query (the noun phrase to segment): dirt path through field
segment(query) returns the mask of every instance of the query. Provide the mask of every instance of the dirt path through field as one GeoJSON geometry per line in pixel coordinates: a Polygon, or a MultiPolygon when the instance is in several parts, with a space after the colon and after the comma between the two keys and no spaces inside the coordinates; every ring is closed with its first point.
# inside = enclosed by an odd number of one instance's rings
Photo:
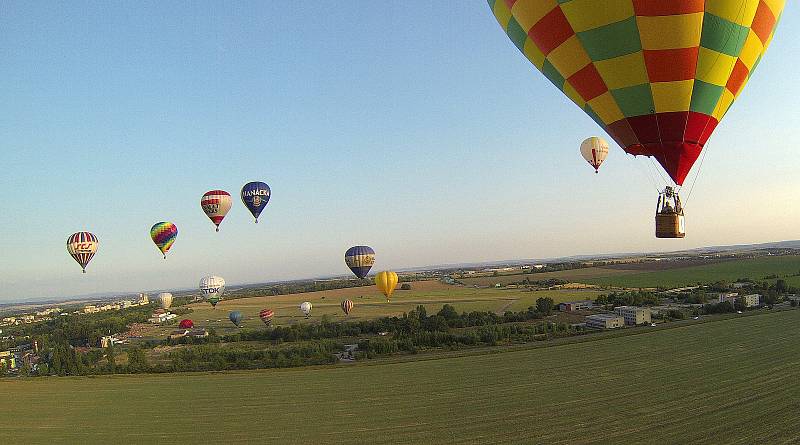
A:
{"type": "Polygon", "coordinates": [[[503,315],[509,307],[510,308],[515,302],[519,301],[516,299],[512,299],[514,300],[511,300],[497,311],[494,312],[498,314],[499,315],[503,315]]]}

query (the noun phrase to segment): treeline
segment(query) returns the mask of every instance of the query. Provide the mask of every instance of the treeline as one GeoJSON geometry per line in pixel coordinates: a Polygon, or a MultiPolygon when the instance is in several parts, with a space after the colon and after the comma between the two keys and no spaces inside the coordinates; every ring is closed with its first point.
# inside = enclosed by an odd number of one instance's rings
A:
{"type": "Polygon", "coordinates": [[[614,307],[621,306],[651,306],[660,304],[661,298],[653,293],[646,291],[626,291],[624,292],[613,292],[607,295],[600,295],[595,299],[595,304],[600,305],[609,305],[614,307]]]}
{"type": "Polygon", "coordinates": [[[64,343],[74,346],[98,345],[100,337],[126,331],[132,323],[141,323],[146,322],[153,309],[152,305],[121,309],[122,310],[78,315],[60,316],[45,322],[22,326],[19,330],[19,335],[29,335],[45,341],[50,341],[55,344],[64,343]]]}

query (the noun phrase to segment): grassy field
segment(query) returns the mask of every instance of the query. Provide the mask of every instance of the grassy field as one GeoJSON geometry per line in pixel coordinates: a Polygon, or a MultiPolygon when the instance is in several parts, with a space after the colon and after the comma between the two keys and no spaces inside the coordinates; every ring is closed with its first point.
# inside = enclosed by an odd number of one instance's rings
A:
{"type": "Polygon", "coordinates": [[[787,443],[800,441],[800,425],[796,420],[800,373],[800,310],[729,319],[634,335],[552,347],[404,362],[377,362],[332,367],[209,374],[57,378],[2,381],[0,433],[21,443],[154,443],[158,442],[217,443],[277,442],[282,443],[449,443],[537,443],[560,444],[609,443],[787,443]]]}
{"type": "Polygon", "coordinates": [[[769,275],[782,275],[797,274],[800,269],[800,256],[765,256],[760,258],[738,260],[683,268],[651,271],[620,275],[590,278],[584,281],[590,284],[630,287],[677,287],[694,285],[700,283],[709,283],[721,280],[734,281],[739,278],[748,278],[760,280],[769,275]]]}
{"type": "MultiPolygon", "coordinates": [[[[507,310],[520,311],[534,305],[538,297],[550,297],[556,302],[595,298],[600,292],[593,290],[558,290],[533,292],[513,289],[479,289],[448,285],[435,281],[412,282],[412,291],[396,290],[390,303],[386,303],[386,299],[374,286],[268,297],[256,297],[221,301],[214,310],[208,303],[195,303],[189,306],[194,310],[188,317],[192,319],[197,326],[212,327],[219,333],[229,333],[237,330],[228,319],[228,312],[236,310],[241,311],[245,317],[243,328],[260,328],[264,325],[258,317],[258,312],[267,306],[275,311],[273,323],[277,325],[317,322],[324,314],[337,321],[348,319],[355,321],[386,316],[399,316],[421,304],[431,313],[439,311],[444,304],[451,304],[459,311],[494,311],[501,313],[507,310]],[[310,301],[313,305],[312,318],[307,321],[297,307],[302,301],[310,301]],[[340,302],[348,298],[354,301],[354,308],[349,317],[345,317],[340,307],[340,302]]],[[[176,321],[168,326],[147,328],[146,336],[164,337],[177,325],[176,321]]]]}
{"type": "MultiPolygon", "coordinates": [[[[544,280],[550,278],[559,278],[567,281],[604,286],[627,287],[680,287],[712,282],[721,280],[734,281],[739,278],[761,279],[769,275],[792,275],[800,272],[800,256],[764,256],[759,258],[727,261],[673,268],[665,268],[665,264],[657,262],[638,264],[622,264],[609,267],[593,267],[553,272],[522,275],[503,275],[496,277],[465,278],[461,281],[467,284],[489,285],[514,283],[526,278],[530,280],[544,280]]],[[[800,287],[800,277],[786,277],[787,284],[800,287]]]]}

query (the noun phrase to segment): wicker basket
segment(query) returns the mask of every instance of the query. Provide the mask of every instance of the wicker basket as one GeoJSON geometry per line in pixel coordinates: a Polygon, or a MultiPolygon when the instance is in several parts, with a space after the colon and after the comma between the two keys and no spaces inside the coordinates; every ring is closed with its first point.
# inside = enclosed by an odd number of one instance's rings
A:
{"type": "Polygon", "coordinates": [[[656,214],[656,238],[685,238],[685,233],[684,216],[682,211],[678,213],[660,213],[656,214]]]}

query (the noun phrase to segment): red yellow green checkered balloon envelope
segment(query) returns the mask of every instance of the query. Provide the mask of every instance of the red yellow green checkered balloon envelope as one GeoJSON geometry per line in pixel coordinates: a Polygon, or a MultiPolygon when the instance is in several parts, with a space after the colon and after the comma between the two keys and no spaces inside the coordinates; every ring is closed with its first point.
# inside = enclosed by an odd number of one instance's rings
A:
{"type": "Polygon", "coordinates": [[[785,0],[487,0],[495,16],[513,43],[544,75],[592,118],[628,153],[655,157],[676,183],[681,185],[714,129],[738,96],[760,61],[773,36],[775,28],[785,5],[785,0]]]}

